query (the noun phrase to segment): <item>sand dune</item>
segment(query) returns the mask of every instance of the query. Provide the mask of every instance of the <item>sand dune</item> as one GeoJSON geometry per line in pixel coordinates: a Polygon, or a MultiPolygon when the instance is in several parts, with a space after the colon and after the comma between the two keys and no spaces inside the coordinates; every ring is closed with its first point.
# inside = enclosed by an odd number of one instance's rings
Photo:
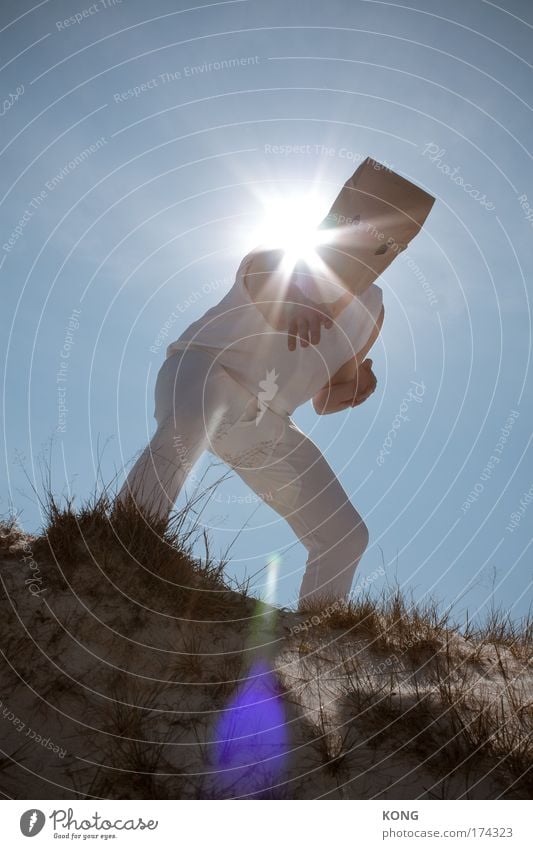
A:
{"type": "Polygon", "coordinates": [[[476,632],[451,624],[435,605],[412,606],[398,590],[378,597],[358,596],[350,605],[301,613],[271,607],[224,584],[221,564],[192,556],[192,536],[180,522],[172,529],[153,528],[126,511],[110,520],[108,509],[95,503],[78,511],[50,509],[45,535],[28,537],[12,523],[4,523],[0,540],[2,681],[0,713],[4,755],[0,760],[0,787],[11,798],[213,798],[464,799],[531,798],[533,787],[533,672],[531,622],[513,626],[500,614],[476,632]]]}

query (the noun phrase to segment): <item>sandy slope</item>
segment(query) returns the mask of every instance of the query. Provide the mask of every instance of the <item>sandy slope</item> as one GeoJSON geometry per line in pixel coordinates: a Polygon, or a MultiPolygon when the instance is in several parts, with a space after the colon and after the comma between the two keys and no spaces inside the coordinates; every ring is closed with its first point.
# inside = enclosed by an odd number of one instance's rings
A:
{"type": "Polygon", "coordinates": [[[113,572],[113,552],[96,560],[85,553],[59,567],[34,538],[12,537],[5,542],[0,568],[2,587],[1,645],[3,658],[0,715],[3,744],[0,785],[4,794],[16,798],[229,798],[256,794],[264,798],[529,798],[532,794],[533,663],[528,650],[466,639],[453,630],[409,625],[386,636],[364,622],[310,619],[286,610],[276,611],[224,588],[219,589],[223,615],[202,617],[173,613],[168,587],[149,604],[153,575],[128,575],[125,565],[113,572]]]}

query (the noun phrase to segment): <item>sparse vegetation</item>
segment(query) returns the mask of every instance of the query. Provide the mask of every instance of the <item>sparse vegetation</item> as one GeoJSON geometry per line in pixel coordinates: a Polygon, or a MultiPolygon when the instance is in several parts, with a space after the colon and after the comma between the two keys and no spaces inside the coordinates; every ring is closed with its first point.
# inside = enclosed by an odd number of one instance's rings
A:
{"type": "Polygon", "coordinates": [[[268,608],[224,580],[224,562],[211,557],[207,535],[189,522],[192,511],[184,510],[166,524],[140,513],[133,504],[117,505],[107,492],[77,509],[69,499],[61,506],[47,493],[42,534],[28,539],[12,516],[0,522],[0,566],[3,590],[1,632],[3,675],[2,719],[8,756],[0,762],[0,780],[4,794],[17,798],[182,798],[217,797],[216,764],[213,759],[217,723],[246,682],[253,659],[263,655],[272,661],[281,689],[289,746],[283,774],[276,773],[264,752],[258,751],[254,771],[265,770],[261,798],[531,798],[533,789],[533,630],[531,617],[517,624],[505,612],[492,610],[484,623],[454,624],[436,601],[418,605],[393,586],[374,596],[368,588],[345,604],[329,602],[295,612],[284,610],[262,623],[268,608]],[[28,592],[20,546],[28,543],[43,582],[41,594],[28,592]],[[24,733],[30,725],[40,736],[66,748],[63,759],[24,733]],[[192,553],[203,537],[205,557],[192,553]]]}

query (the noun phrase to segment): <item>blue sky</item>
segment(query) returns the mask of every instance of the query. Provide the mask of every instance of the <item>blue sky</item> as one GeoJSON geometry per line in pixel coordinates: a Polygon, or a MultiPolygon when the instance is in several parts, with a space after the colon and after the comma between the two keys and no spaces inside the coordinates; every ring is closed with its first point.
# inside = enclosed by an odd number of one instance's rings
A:
{"type": "MultiPolygon", "coordinates": [[[[473,619],[495,603],[518,619],[530,606],[532,579],[531,536],[533,468],[531,461],[531,308],[533,193],[531,153],[531,74],[533,10],[528,2],[417,3],[371,2],[224,2],[197,6],[167,2],[8,2],[2,3],[1,250],[4,445],[0,513],[14,505],[26,530],[38,529],[42,519],[29,480],[40,487],[39,466],[52,438],[53,489],[83,500],[94,490],[98,461],[107,482],[153,435],[153,388],[167,343],[225,294],[268,209],[268,197],[319,192],[326,212],[340,187],[367,154],[422,186],[437,198],[424,231],[381,277],[387,314],[381,338],[372,353],[379,389],[364,406],[336,415],[317,417],[309,402],[293,418],[320,445],[370,529],[371,542],[356,576],[360,583],[380,566],[418,599],[433,596],[473,619]],[[169,336],[162,342],[162,329],[172,315],[169,336]]],[[[287,525],[233,474],[201,512],[216,554],[232,543],[229,575],[257,574],[255,591],[264,595],[265,564],[279,555],[278,603],[295,601],[306,555],[287,525]]],[[[208,469],[207,482],[221,472],[208,469]]]]}

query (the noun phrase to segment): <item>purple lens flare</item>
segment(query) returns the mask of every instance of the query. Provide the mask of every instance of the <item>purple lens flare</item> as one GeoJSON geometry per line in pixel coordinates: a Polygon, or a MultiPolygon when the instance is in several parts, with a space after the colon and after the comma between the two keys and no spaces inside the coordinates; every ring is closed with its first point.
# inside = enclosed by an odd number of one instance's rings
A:
{"type": "Polygon", "coordinates": [[[215,729],[215,795],[224,798],[253,797],[259,798],[275,793],[276,785],[283,783],[287,762],[289,742],[281,694],[276,675],[268,661],[261,658],[253,663],[245,681],[238,688],[215,729]]]}

